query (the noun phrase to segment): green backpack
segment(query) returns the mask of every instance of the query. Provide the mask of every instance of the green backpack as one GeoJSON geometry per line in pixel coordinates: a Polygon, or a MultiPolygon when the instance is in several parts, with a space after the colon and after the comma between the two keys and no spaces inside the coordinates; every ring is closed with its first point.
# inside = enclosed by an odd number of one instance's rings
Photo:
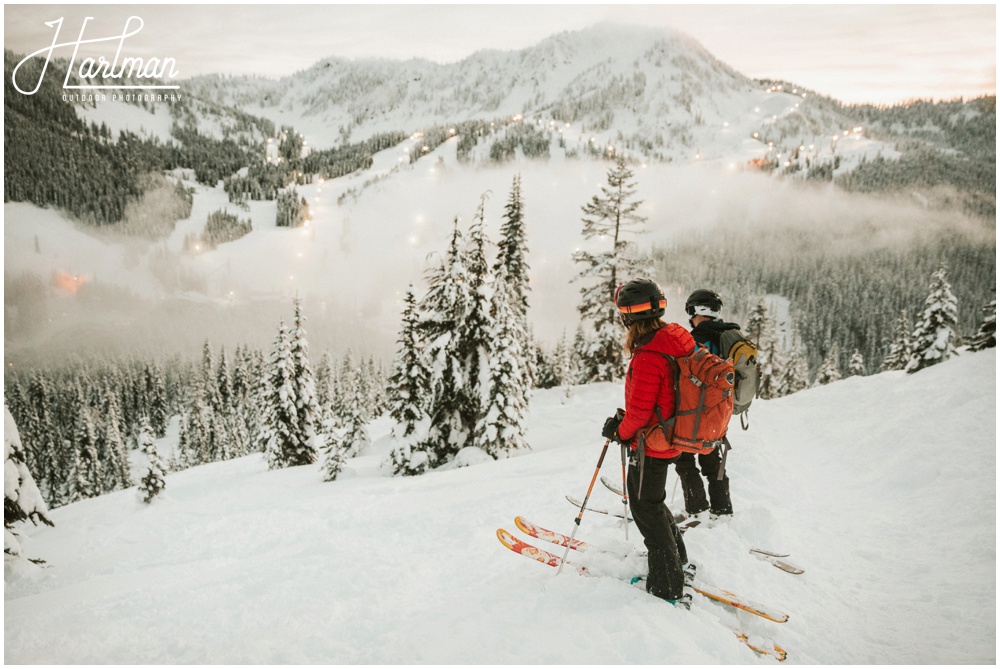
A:
{"type": "Polygon", "coordinates": [[[726,357],[734,363],[735,379],[733,395],[734,399],[734,414],[741,414],[741,425],[745,431],[748,427],[746,413],[757,394],[761,378],[761,372],[758,362],[758,350],[756,345],[750,340],[743,336],[739,329],[733,329],[720,332],[720,357],[726,357]]]}

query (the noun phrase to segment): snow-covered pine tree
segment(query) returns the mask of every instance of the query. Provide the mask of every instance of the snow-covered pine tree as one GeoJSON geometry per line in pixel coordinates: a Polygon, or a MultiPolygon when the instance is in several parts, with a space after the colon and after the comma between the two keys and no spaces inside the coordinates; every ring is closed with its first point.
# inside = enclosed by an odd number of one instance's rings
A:
{"type": "Polygon", "coordinates": [[[498,245],[498,253],[494,267],[494,277],[501,265],[506,267],[507,281],[510,285],[514,298],[512,306],[519,317],[524,317],[527,313],[529,305],[528,294],[530,290],[529,269],[527,262],[527,238],[524,217],[524,205],[521,192],[521,175],[514,176],[508,200],[505,206],[498,245]]]}
{"type": "Polygon", "coordinates": [[[94,425],[90,406],[85,402],[83,390],[78,389],[79,405],[75,424],[73,441],[77,456],[75,472],[70,481],[70,501],[73,502],[97,496],[102,493],[103,483],[102,469],[98,454],[98,447],[96,429],[94,425]]]}
{"type": "Polygon", "coordinates": [[[294,328],[291,334],[290,352],[293,369],[293,383],[296,407],[296,426],[295,433],[301,441],[293,459],[298,464],[310,464],[316,461],[318,447],[316,434],[320,413],[317,397],[314,376],[309,356],[309,349],[300,300],[294,299],[294,328]]]}
{"type": "Polygon", "coordinates": [[[903,309],[896,321],[895,334],[887,354],[881,366],[882,371],[904,370],[912,355],[911,327],[907,310],[903,309]]]}
{"type": "MultiPolygon", "coordinates": [[[[414,453],[413,448],[421,439],[428,428],[426,415],[424,411],[424,399],[430,395],[430,370],[424,367],[415,293],[412,283],[405,294],[402,322],[392,374],[389,379],[388,396],[390,416],[394,419],[393,436],[396,444],[388,455],[386,464],[394,475],[411,475],[423,472],[414,470],[409,462],[414,453]]],[[[427,463],[426,455],[421,455],[420,460],[427,463]]]]}
{"type": "Polygon", "coordinates": [[[809,376],[808,361],[796,345],[785,363],[778,385],[777,392],[778,397],[789,395],[809,387],[809,376]]]}
{"type": "Polygon", "coordinates": [[[759,351],[761,375],[758,390],[758,396],[763,399],[770,399],[779,397],[779,388],[783,365],[780,359],[776,334],[771,327],[770,332],[766,337],[763,347],[759,351]]]}
{"type": "Polygon", "coordinates": [[[343,414],[341,421],[343,428],[339,441],[341,451],[345,460],[358,456],[371,443],[366,424],[363,392],[359,392],[360,374],[356,372],[352,374],[345,380],[346,400],[343,414]]]}
{"type": "Polygon", "coordinates": [[[497,267],[491,309],[492,324],[490,330],[491,354],[489,360],[489,393],[483,414],[475,431],[475,445],[496,460],[529,448],[524,436],[528,407],[524,385],[529,381],[523,370],[529,349],[525,347],[526,335],[519,313],[518,295],[514,287],[507,281],[507,266],[502,264],[497,267]]]}
{"type": "Polygon", "coordinates": [[[418,329],[417,303],[412,283],[405,294],[401,329],[397,344],[397,350],[393,371],[388,383],[389,412],[396,424],[393,431],[397,440],[407,438],[414,434],[418,426],[425,418],[421,399],[427,396],[430,383],[430,372],[423,365],[418,329]]]}
{"type": "Polygon", "coordinates": [[[425,343],[423,350],[423,367],[431,372],[429,393],[424,409],[429,421],[429,427],[422,440],[411,448],[407,461],[401,465],[407,469],[421,469],[432,468],[449,461],[462,448],[466,446],[476,423],[469,425],[466,421],[466,416],[478,417],[475,409],[477,398],[468,398],[468,358],[466,354],[471,347],[459,340],[465,332],[464,322],[471,310],[470,282],[462,251],[464,243],[456,218],[447,254],[441,263],[431,267],[427,274],[428,290],[419,304],[421,338],[425,343]]]}
{"type": "MultiPolygon", "coordinates": [[[[529,306],[530,279],[527,258],[528,249],[524,215],[524,204],[521,192],[521,178],[519,174],[514,177],[501,224],[497,258],[493,269],[494,283],[500,267],[504,265],[508,283],[512,292],[512,307],[520,328],[524,333],[525,340],[516,344],[522,351],[528,351],[534,348],[533,339],[527,317],[529,306]]],[[[537,372],[535,360],[525,354],[521,370],[525,378],[521,385],[524,395],[523,402],[529,403],[537,372]]]]}
{"type": "Polygon", "coordinates": [[[556,385],[561,386],[568,386],[574,384],[578,375],[577,366],[577,362],[573,352],[573,348],[564,330],[562,337],[555,348],[553,370],[556,377],[556,385]]]}
{"type": "Polygon", "coordinates": [[[203,346],[202,362],[198,382],[198,387],[201,397],[208,406],[213,409],[219,406],[218,388],[215,377],[215,370],[214,353],[210,342],[206,339],[203,346]]]}
{"type": "Polygon", "coordinates": [[[841,379],[839,346],[835,341],[830,347],[827,355],[824,359],[817,374],[815,385],[825,385],[841,379]]]}
{"type": "Polygon", "coordinates": [[[313,463],[315,458],[310,459],[310,453],[297,429],[297,401],[294,377],[295,368],[292,356],[287,325],[282,320],[279,325],[270,362],[267,385],[264,396],[265,404],[261,439],[264,443],[264,453],[270,469],[274,469],[313,463]]]}
{"type": "Polygon", "coordinates": [[[747,337],[759,345],[763,345],[763,339],[772,327],[772,321],[765,300],[760,299],[751,314],[746,325],[747,337]]]}
{"type": "Polygon", "coordinates": [[[360,382],[363,375],[362,370],[346,373],[346,378],[342,379],[344,391],[344,400],[343,413],[335,426],[328,421],[323,427],[323,438],[325,442],[323,449],[324,458],[323,462],[324,480],[333,482],[343,469],[347,460],[357,456],[371,444],[365,419],[365,396],[360,390],[360,382]]]}
{"type": "Polygon", "coordinates": [[[45,496],[50,508],[55,508],[65,503],[62,497],[62,484],[68,477],[63,454],[61,433],[54,418],[50,404],[52,399],[48,381],[44,374],[38,372],[33,377],[28,390],[29,405],[34,408],[36,413],[34,444],[32,456],[38,476],[37,484],[45,496]]]}
{"type": "Polygon", "coordinates": [[[572,344],[571,359],[575,362],[571,379],[569,383],[574,385],[587,383],[588,374],[584,367],[583,361],[588,343],[586,334],[584,330],[581,322],[576,330],[572,344]]]}
{"type": "Polygon", "coordinates": [[[48,516],[48,509],[27,465],[26,453],[12,415],[4,404],[5,496],[4,510],[5,514],[5,529],[4,554],[16,557],[23,556],[16,525],[21,522],[29,521],[36,525],[40,522],[52,527],[53,523],[48,516]]]}
{"type": "Polygon", "coordinates": [[[864,357],[858,349],[855,349],[849,361],[848,370],[848,376],[865,376],[865,364],[864,357]]]}
{"type": "Polygon", "coordinates": [[[103,466],[103,487],[102,492],[108,492],[119,489],[125,489],[132,486],[130,469],[126,444],[119,428],[119,414],[118,401],[116,395],[109,391],[106,396],[103,428],[99,433],[99,456],[103,466]]]}
{"type": "Polygon", "coordinates": [[[328,418],[321,423],[320,430],[322,461],[323,480],[328,482],[336,480],[342,471],[346,462],[345,449],[340,437],[341,428],[336,427],[332,419],[328,418]]]}
{"type": "Polygon", "coordinates": [[[992,300],[982,308],[983,318],[977,332],[972,339],[969,345],[969,351],[979,351],[996,346],[995,332],[996,328],[996,301],[995,296],[992,300]]]}
{"type": "Polygon", "coordinates": [[[462,256],[468,282],[469,306],[466,317],[460,322],[461,328],[455,341],[455,354],[460,357],[466,370],[464,394],[467,398],[462,413],[463,426],[469,437],[463,446],[471,445],[474,440],[474,432],[483,413],[489,390],[486,386],[489,373],[491,347],[490,334],[490,303],[489,270],[486,258],[486,240],[484,228],[484,213],[486,198],[485,194],[480,201],[475,218],[469,230],[469,242],[462,256]]]}
{"type": "Polygon", "coordinates": [[[545,389],[554,387],[558,385],[554,367],[555,351],[546,351],[540,344],[535,343],[533,347],[534,351],[534,367],[535,371],[534,382],[534,387],[545,389]]]}
{"type": "Polygon", "coordinates": [[[943,264],[933,275],[929,294],[925,301],[924,310],[912,335],[913,350],[905,369],[909,374],[944,361],[955,354],[956,343],[958,339],[957,328],[958,317],[957,302],[947,278],[947,268],[943,264]]]}
{"type": "Polygon", "coordinates": [[[587,342],[579,351],[583,382],[609,381],[621,378],[624,372],[624,355],[619,315],[614,303],[614,294],[619,283],[636,278],[648,278],[646,271],[635,254],[634,248],[625,238],[625,234],[642,226],[646,219],[636,212],[643,201],[634,199],[636,187],[633,181],[634,174],[621,156],[607,174],[607,185],[601,187],[603,197],[594,195],[590,202],[583,206],[583,235],[585,239],[610,240],[611,249],[599,252],[580,250],[573,254],[574,261],[584,266],[574,280],[583,280],[586,284],[581,289],[581,299],[578,309],[582,321],[588,325],[587,342]]]}
{"type": "Polygon", "coordinates": [[[220,351],[219,359],[217,365],[215,385],[218,400],[217,413],[226,413],[232,407],[234,394],[230,369],[224,346],[220,351]]]}
{"type": "Polygon", "coordinates": [[[166,487],[165,477],[166,469],[155,446],[154,432],[147,417],[141,416],[137,436],[138,449],[147,457],[147,469],[139,484],[138,488],[142,501],[148,504],[166,487]]]}
{"type": "Polygon", "coordinates": [[[322,356],[319,364],[316,369],[317,400],[321,411],[321,415],[325,416],[330,412],[331,390],[331,380],[334,373],[333,363],[329,351],[325,351],[322,356]]]}
{"type": "Polygon", "coordinates": [[[167,407],[166,390],[162,373],[157,363],[146,364],[144,371],[145,389],[148,404],[150,424],[154,432],[155,437],[162,438],[166,436],[166,430],[169,417],[167,407]]]}

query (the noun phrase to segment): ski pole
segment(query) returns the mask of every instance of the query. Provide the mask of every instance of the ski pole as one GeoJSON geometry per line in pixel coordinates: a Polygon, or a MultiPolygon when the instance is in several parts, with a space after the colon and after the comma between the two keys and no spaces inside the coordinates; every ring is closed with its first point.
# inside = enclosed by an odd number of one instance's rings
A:
{"type": "Polygon", "coordinates": [[[622,472],[622,492],[623,514],[623,523],[625,527],[625,538],[628,543],[628,496],[626,476],[627,446],[623,443],[621,446],[622,472]]]}
{"type": "Polygon", "coordinates": [[[604,445],[593,476],[582,504],[578,515],[575,520],[575,525],[569,540],[566,546],[562,560],[557,570],[557,576],[561,571],[563,566],[567,558],[570,547],[573,543],[578,529],[580,525],[583,514],[588,502],[599,472],[608,449],[611,439],[608,437],[604,445]]]}

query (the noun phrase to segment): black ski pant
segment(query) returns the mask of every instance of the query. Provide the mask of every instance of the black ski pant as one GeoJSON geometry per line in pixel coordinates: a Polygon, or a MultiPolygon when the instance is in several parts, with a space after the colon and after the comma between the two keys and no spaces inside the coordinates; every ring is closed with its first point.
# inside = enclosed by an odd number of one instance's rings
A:
{"type": "Polygon", "coordinates": [[[698,455],[696,464],[696,456],[692,453],[682,453],[674,463],[683,489],[686,511],[690,516],[709,509],[717,515],[733,514],[729,488],[729,479],[726,473],[720,481],[718,477],[721,464],[721,446],[707,454],[698,455]],[[708,481],[708,495],[706,499],[705,486],[702,476],[708,481]]]}
{"type": "Polygon", "coordinates": [[[684,581],[683,566],[688,560],[687,554],[682,535],[674,520],[673,515],[665,503],[667,473],[672,460],[648,457],[643,458],[640,489],[640,464],[637,454],[631,456],[627,479],[628,492],[632,515],[648,550],[648,563],[647,592],[662,599],[677,600],[682,596],[684,581]]]}

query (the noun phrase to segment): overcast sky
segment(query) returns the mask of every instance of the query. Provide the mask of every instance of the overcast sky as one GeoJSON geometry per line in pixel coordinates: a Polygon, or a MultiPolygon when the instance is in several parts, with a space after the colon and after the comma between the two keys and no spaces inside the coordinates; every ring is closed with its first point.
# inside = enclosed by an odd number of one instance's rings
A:
{"type": "MultiPolygon", "coordinates": [[[[51,45],[55,30],[44,23],[65,17],[59,43],[76,40],[84,16],[93,16],[84,37],[120,36],[129,15],[142,17],[143,31],[125,42],[128,55],[176,59],[181,78],[205,73],[254,74],[273,78],[290,75],[326,57],[424,58],[439,62],[455,62],[483,48],[511,50],[528,47],[555,33],[581,29],[606,20],[676,28],[695,38],[713,54],[747,76],[783,79],[848,102],[891,103],[915,97],[947,98],[995,94],[996,9],[994,4],[962,5],[607,5],[585,4],[531,5],[272,5],[243,3],[227,5],[5,5],[5,47],[23,55],[51,45]]],[[[70,57],[71,49],[60,49],[55,56],[70,57]]]]}

